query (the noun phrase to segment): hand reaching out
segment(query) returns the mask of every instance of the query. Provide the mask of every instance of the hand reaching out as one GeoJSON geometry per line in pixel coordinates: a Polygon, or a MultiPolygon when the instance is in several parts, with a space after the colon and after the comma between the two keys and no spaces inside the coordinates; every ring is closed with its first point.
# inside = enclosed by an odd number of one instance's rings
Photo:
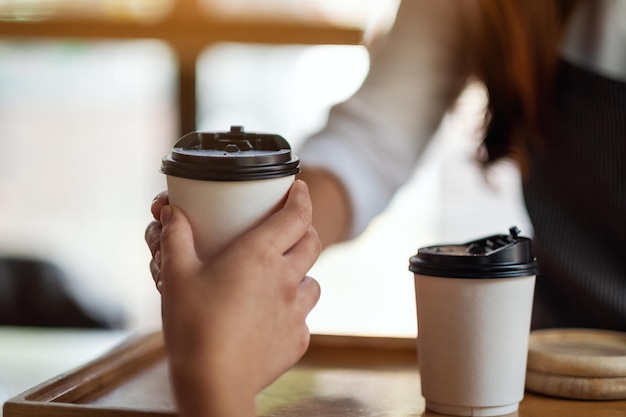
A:
{"type": "Polygon", "coordinates": [[[165,196],[156,199],[152,208],[155,215],[160,212],[160,222],[151,223],[146,232],[146,239],[153,254],[152,272],[162,296],[163,329],[169,355],[171,375],[181,416],[205,415],[254,416],[254,398],[257,393],[297,362],[308,346],[309,334],[305,319],[318,300],[320,292],[318,283],[306,275],[321,252],[321,244],[311,224],[312,210],[307,187],[302,181],[295,181],[283,208],[207,262],[201,261],[196,255],[190,226],[181,210],[168,204],[165,196]]]}

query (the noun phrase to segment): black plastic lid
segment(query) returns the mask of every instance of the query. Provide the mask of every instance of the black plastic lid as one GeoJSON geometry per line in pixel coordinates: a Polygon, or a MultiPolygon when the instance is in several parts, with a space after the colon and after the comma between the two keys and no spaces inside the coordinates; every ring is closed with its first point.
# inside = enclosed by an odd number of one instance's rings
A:
{"type": "Polygon", "coordinates": [[[274,134],[246,133],[241,126],[232,126],[230,132],[192,132],[182,137],[172,148],[170,154],[162,159],[161,172],[167,175],[199,180],[222,181],[237,181],[273,178],[294,175],[299,172],[299,159],[291,151],[289,144],[282,136],[274,134]]]}
{"type": "Polygon", "coordinates": [[[494,235],[462,244],[440,245],[421,248],[416,255],[410,258],[410,271],[423,275],[454,278],[503,278],[536,275],[538,271],[538,263],[532,252],[531,239],[519,236],[520,230],[516,227],[511,227],[509,235],[494,235]]]}

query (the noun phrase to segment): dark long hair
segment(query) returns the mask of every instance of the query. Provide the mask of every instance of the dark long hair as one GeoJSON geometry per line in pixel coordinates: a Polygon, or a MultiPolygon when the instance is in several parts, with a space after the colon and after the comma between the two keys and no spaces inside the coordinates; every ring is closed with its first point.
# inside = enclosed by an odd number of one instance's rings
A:
{"type": "Polygon", "coordinates": [[[479,22],[474,27],[472,39],[475,43],[474,72],[484,82],[488,94],[487,123],[481,158],[482,162],[487,165],[505,156],[512,156],[523,161],[525,152],[531,148],[540,146],[553,110],[552,103],[553,84],[558,60],[558,47],[566,21],[577,0],[479,0],[479,22]]]}

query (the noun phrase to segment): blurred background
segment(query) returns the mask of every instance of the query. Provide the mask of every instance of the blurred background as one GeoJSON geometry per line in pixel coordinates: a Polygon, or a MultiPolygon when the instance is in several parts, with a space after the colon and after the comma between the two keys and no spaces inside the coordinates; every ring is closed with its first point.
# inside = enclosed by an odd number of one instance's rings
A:
{"type": "MultiPolygon", "coordinates": [[[[150,257],[142,235],[151,218],[149,208],[154,195],[166,187],[159,162],[179,136],[193,130],[228,130],[230,125],[244,125],[246,130],[278,133],[288,139],[296,151],[306,137],[324,125],[329,107],[356,91],[367,74],[370,62],[362,38],[382,36],[392,24],[399,0],[103,0],[0,0],[0,260],[0,325],[100,327],[144,332],[160,327],[159,299],[148,270],[150,257]],[[65,318],[53,313],[65,309],[65,318]],[[42,301],[56,297],[49,305],[42,301]]],[[[490,173],[490,187],[484,187],[484,176],[473,160],[486,100],[481,85],[471,83],[442,123],[413,180],[401,189],[389,207],[359,239],[327,249],[311,273],[322,284],[322,299],[308,320],[313,333],[415,337],[416,331],[413,286],[407,260],[420,246],[468,240],[492,233],[504,233],[515,223],[526,235],[531,232],[521,201],[516,167],[503,163],[490,173]]]]}
{"type": "MultiPolygon", "coordinates": [[[[246,130],[279,133],[290,141],[296,152],[306,137],[324,125],[329,107],[356,92],[369,70],[369,57],[362,40],[384,35],[392,25],[399,0],[96,0],[0,0],[0,401],[98,356],[130,335],[160,328],[160,303],[148,267],[150,256],[142,235],[151,218],[149,207],[154,195],[166,188],[159,161],[182,134],[195,130],[228,130],[231,125],[244,125],[246,130]]],[[[326,249],[311,273],[322,285],[322,298],[308,319],[312,333],[376,336],[416,337],[413,279],[408,270],[408,258],[424,245],[463,241],[494,233],[505,233],[515,223],[525,233],[531,233],[521,201],[516,167],[501,163],[489,175],[489,188],[473,159],[484,114],[485,94],[480,84],[472,83],[445,117],[412,180],[400,190],[386,211],[356,240],[326,249]]]]}

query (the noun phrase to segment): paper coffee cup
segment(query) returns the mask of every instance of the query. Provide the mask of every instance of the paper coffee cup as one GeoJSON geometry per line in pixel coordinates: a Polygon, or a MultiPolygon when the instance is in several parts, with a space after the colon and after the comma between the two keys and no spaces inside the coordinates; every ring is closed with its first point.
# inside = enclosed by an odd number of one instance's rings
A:
{"type": "Polygon", "coordinates": [[[428,409],[438,413],[461,416],[492,416],[508,414],[517,410],[519,402],[523,399],[531,315],[537,262],[532,253],[530,238],[519,237],[517,228],[511,228],[511,235],[497,235],[458,245],[444,245],[422,248],[410,260],[410,270],[414,272],[418,326],[417,349],[422,391],[428,409]]]}
{"type": "Polygon", "coordinates": [[[196,251],[201,259],[208,259],[245,232],[258,224],[280,208],[299,170],[299,159],[293,154],[287,141],[279,135],[244,132],[242,127],[233,126],[229,132],[193,132],[182,137],[172,148],[170,153],[162,161],[161,170],[167,177],[167,185],[170,203],[181,208],[189,220],[193,231],[196,251]]]}

